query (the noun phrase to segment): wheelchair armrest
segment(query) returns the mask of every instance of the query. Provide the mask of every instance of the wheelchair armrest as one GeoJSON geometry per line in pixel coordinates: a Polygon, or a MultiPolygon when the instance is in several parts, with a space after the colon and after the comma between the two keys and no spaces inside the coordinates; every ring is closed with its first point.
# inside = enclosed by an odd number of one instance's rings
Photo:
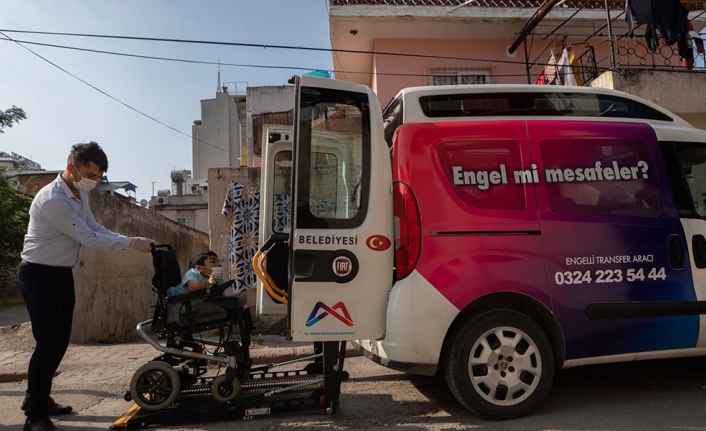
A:
{"type": "Polygon", "coordinates": [[[235,283],[235,279],[232,279],[218,285],[216,285],[210,288],[210,293],[209,297],[214,297],[221,296],[226,289],[231,286],[235,283]]]}
{"type": "Polygon", "coordinates": [[[203,290],[198,290],[190,292],[185,294],[168,297],[165,297],[164,303],[167,304],[171,303],[188,301],[188,300],[201,298],[206,296],[206,289],[201,289],[203,290]]]}

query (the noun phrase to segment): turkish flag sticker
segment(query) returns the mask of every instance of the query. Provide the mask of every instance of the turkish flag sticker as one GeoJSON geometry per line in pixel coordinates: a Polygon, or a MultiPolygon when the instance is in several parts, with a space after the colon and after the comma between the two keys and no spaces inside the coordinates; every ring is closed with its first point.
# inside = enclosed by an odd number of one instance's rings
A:
{"type": "Polygon", "coordinates": [[[384,251],[391,247],[391,241],[386,237],[382,235],[374,235],[369,237],[366,241],[367,247],[374,251],[384,251]]]}

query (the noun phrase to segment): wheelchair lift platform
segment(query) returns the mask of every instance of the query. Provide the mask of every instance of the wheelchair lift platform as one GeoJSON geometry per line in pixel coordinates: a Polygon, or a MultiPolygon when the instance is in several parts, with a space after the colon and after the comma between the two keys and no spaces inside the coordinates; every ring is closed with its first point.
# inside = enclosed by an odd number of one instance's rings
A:
{"type": "Polygon", "coordinates": [[[135,404],[109,428],[114,429],[136,429],[179,424],[253,419],[258,416],[291,412],[322,410],[329,414],[334,412],[339,403],[340,383],[348,379],[348,373],[343,370],[343,362],[345,355],[346,342],[324,342],[316,344],[314,356],[276,364],[261,365],[252,368],[249,379],[241,385],[241,393],[237,398],[224,402],[214,401],[210,384],[198,383],[181,391],[175,401],[165,409],[154,411],[145,410],[135,404]],[[272,371],[272,369],[304,361],[309,361],[305,367],[299,370],[272,371]]]}

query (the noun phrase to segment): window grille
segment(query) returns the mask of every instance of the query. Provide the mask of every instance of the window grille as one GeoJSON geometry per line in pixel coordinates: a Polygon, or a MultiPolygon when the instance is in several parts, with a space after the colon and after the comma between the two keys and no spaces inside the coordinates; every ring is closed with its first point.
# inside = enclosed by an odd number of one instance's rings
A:
{"type": "Polygon", "coordinates": [[[196,217],[177,217],[176,221],[181,224],[192,228],[196,228],[196,217]]]}

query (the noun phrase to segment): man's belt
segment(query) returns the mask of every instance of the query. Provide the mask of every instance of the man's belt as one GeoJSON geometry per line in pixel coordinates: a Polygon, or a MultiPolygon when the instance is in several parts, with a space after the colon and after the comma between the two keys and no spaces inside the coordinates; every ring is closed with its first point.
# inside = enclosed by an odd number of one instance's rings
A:
{"type": "Polygon", "coordinates": [[[73,269],[73,266],[60,266],[41,264],[35,263],[22,260],[23,263],[28,263],[26,264],[34,265],[42,267],[52,268],[59,269],[73,269]]]}

